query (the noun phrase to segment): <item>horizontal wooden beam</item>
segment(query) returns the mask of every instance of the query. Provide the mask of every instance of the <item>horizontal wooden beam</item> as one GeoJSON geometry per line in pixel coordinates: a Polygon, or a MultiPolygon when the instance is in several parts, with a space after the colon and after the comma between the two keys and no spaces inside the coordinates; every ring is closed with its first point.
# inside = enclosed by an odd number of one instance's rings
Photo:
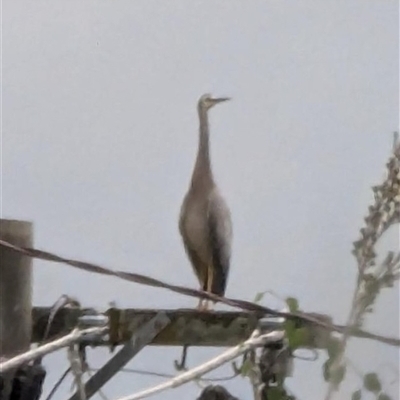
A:
{"type": "MultiPolygon", "coordinates": [[[[169,325],[154,338],[150,345],[169,346],[196,346],[223,347],[236,345],[247,339],[255,329],[259,326],[264,334],[282,328],[282,323],[272,319],[259,318],[255,313],[243,312],[219,311],[201,312],[194,309],[160,310],[148,309],[120,309],[112,308],[97,316],[105,316],[109,317],[110,341],[96,344],[116,346],[124,343],[130,339],[131,334],[153,318],[160,312],[164,312],[171,321],[169,325]]],[[[47,340],[66,334],[79,325],[80,317],[94,315],[94,310],[74,308],[61,308],[55,315],[51,324],[47,340]]],[[[38,342],[42,340],[52,311],[50,307],[34,307],[33,312],[33,327],[32,342],[38,342]]],[[[314,338],[310,343],[310,347],[321,347],[321,344],[316,344],[314,338]]]]}

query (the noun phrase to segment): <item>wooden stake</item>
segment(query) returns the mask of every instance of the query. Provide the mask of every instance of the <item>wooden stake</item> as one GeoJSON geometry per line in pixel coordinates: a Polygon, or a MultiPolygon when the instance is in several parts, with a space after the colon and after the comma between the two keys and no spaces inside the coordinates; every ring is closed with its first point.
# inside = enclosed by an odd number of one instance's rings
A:
{"type": "MultiPolygon", "coordinates": [[[[9,358],[17,354],[24,352],[30,348],[32,323],[31,315],[32,311],[31,258],[25,256],[11,250],[0,247],[0,354],[1,358],[9,358]]],[[[32,224],[29,222],[3,219],[0,219],[0,239],[8,241],[19,246],[28,247],[32,247],[32,224]]],[[[3,398],[7,399],[8,395],[10,380],[6,381],[6,393],[2,393],[3,398]]]]}

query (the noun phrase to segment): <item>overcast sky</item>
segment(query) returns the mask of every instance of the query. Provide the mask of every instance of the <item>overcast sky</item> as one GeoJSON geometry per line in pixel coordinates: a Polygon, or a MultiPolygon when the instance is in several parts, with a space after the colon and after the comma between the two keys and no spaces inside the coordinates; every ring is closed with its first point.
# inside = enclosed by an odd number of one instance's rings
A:
{"type": "MultiPolygon", "coordinates": [[[[205,92],[234,99],[210,111],[213,171],[230,207],[234,226],[233,256],[227,296],[252,300],[257,292],[270,289],[282,296],[297,296],[303,309],[332,315],[339,324],[346,320],[356,275],[356,264],[350,252],[372,198],[370,187],[381,181],[392,143],[392,133],[399,125],[398,1],[363,0],[143,1],[3,1],[3,163],[3,217],[34,221],[35,246],[71,257],[150,275],[170,282],[197,288],[197,283],[185,254],[177,228],[179,209],[189,182],[197,146],[196,100],[205,92]]],[[[34,261],[34,304],[52,305],[62,293],[76,296],[85,307],[93,306],[102,312],[112,300],[120,307],[175,308],[196,306],[194,299],[105,277],[95,276],[63,266],[34,261]]],[[[386,375],[385,386],[395,397],[399,382],[391,384],[399,370],[399,353],[392,348],[365,341],[351,341],[348,355],[361,373],[374,370],[386,375]]],[[[296,361],[294,375],[286,383],[302,399],[321,399],[325,392],[321,368],[326,355],[322,354],[319,362],[296,361]]],[[[367,319],[367,328],[388,335],[399,336],[399,285],[381,294],[376,314],[367,319]]],[[[129,367],[173,373],[173,360],[180,356],[181,349],[149,348],[137,356],[129,367]]],[[[163,380],[121,373],[103,389],[110,398],[126,395],[163,380]]],[[[47,393],[66,365],[65,353],[45,359],[49,372],[44,388],[47,393]]],[[[180,398],[195,399],[201,389],[193,383],[155,398],[166,400],[180,398]]],[[[251,398],[250,384],[239,377],[225,386],[243,400],[251,398]]],[[[222,349],[190,350],[188,364],[193,367],[222,349]]],[[[91,352],[89,362],[96,368],[108,357],[107,350],[91,352]]],[[[351,367],[344,391],[346,395],[361,384],[351,367]]],[[[398,231],[392,230],[385,239],[386,250],[399,247],[398,231]]],[[[55,399],[64,399],[69,392],[69,382],[61,387],[55,399]]],[[[263,302],[270,306],[283,306],[267,296],[263,302]]],[[[213,376],[231,373],[227,367],[213,376]]]]}

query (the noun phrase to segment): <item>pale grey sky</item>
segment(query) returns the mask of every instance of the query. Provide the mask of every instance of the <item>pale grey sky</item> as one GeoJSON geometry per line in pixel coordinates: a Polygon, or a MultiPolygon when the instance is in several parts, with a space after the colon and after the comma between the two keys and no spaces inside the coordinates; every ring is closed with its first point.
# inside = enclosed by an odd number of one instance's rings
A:
{"type": "MultiPolygon", "coordinates": [[[[35,246],[64,255],[150,275],[173,283],[198,287],[184,252],[177,228],[179,208],[188,185],[197,147],[197,98],[205,92],[232,97],[232,101],[211,110],[212,155],[215,174],[232,212],[234,228],[233,260],[227,295],[252,300],[257,292],[270,289],[283,296],[296,296],[305,310],[331,314],[338,323],[346,320],[357,268],[350,252],[372,197],[370,187],[382,179],[399,113],[398,2],[393,0],[207,1],[47,1],[3,1],[3,181],[2,204],[4,217],[31,220],[35,225],[35,246]]],[[[35,261],[34,304],[50,305],[63,293],[76,297],[85,305],[105,309],[112,300],[122,307],[190,307],[196,304],[194,299],[73,270],[69,268],[35,261]]],[[[387,375],[387,388],[394,394],[399,384],[391,385],[391,367],[399,369],[398,351],[366,341],[352,342],[348,354],[361,371],[377,370],[387,375]]],[[[296,361],[293,377],[287,383],[300,399],[320,399],[325,392],[320,363],[326,359],[323,354],[319,363],[296,361]]],[[[367,328],[389,335],[399,335],[399,286],[381,297],[376,314],[368,319],[367,328]]],[[[174,358],[179,358],[181,349],[150,348],[142,352],[129,366],[171,372],[174,358]]],[[[104,388],[110,397],[127,394],[155,383],[160,379],[121,374],[104,388]]],[[[45,388],[50,389],[65,363],[64,353],[45,360],[49,370],[45,388]]],[[[201,390],[193,384],[155,397],[166,400],[181,396],[194,400],[201,390]]],[[[245,400],[251,396],[249,384],[240,378],[226,383],[227,388],[245,400]]],[[[188,355],[191,367],[221,350],[215,349],[200,352],[193,348],[188,355]]],[[[352,371],[344,390],[346,394],[361,384],[352,371]]],[[[91,353],[92,366],[98,367],[107,355],[107,351],[91,353]]],[[[398,233],[393,230],[387,237],[386,248],[398,248],[398,233]]],[[[64,384],[56,399],[64,399],[70,387],[64,384]]],[[[266,298],[266,305],[279,306],[276,301],[266,298]]]]}

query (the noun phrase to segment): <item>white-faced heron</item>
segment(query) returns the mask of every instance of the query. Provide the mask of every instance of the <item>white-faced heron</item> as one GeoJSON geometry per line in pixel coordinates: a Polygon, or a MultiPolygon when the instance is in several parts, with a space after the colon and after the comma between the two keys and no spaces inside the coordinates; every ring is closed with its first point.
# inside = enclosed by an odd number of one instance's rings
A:
{"type": "MultiPolygon", "coordinates": [[[[203,290],[224,297],[229,272],[231,252],[232,234],[232,226],[230,212],[223,197],[222,197],[214,180],[210,160],[208,111],[217,104],[229,100],[229,98],[213,98],[207,93],[198,100],[198,111],[200,123],[199,132],[199,143],[197,156],[189,189],[183,201],[179,222],[179,228],[187,255],[203,290]]],[[[198,308],[204,310],[208,309],[208,301],[200,300],[198,308]]]]}

